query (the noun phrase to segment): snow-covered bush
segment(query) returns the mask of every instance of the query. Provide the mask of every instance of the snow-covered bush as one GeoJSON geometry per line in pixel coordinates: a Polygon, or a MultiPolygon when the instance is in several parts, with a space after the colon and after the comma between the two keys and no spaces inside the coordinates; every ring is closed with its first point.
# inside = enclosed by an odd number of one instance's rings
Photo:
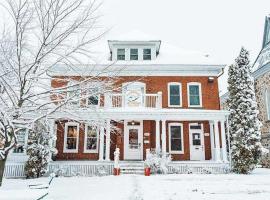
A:
{"type": "Polygon", "coordinates": [[[52,135],[51,135],[46,126],[44,126],[45,123],[41,121],[37,121],[39,122],[36,122],[32,130],[29,131],[29,145],[27,149],[27,153],[29,156],[28,160],[25,165],[25,173],[27,178],[37,178],[44,175],[46,173],[48,165],[51,159],[51,154],[56,150],[50,146],[51,142],[49,142],[53,140],[56,138],[52,135]]]}
{"type": "Polygon", "coordinates": [[[236,60],[234,64],[229,67],[229,77],[228,81],[229,101],[228,99],[230,115],[229,118],[230,131],[232,155],[232,170],[237,173],[241,173],[246,174],[251,172],[255,167],[258,163],[261,155],[261,149],[262,147],[260,141],[261,136],[260,129],[261,124],[258,118],[258,112],[257,105],[255,97],[254,85],[254,81],[251,75],[251,68],[249,64],[249,55],[248,51],[242,48],[240,54],[236,60]]]}
{"type": "Polygon", "coordinates": [[[171,163],[171,155],[168,154],[164,157],[163,157],[161,152],[158,152],[152,151],[147,154],[147,157],[144,163],[146,167],[150,167],[152,173],[163,174],[167,174],[168,172],[168,165],[170,161],[171,163]]]}
{"type": "Polygon", "coordinates": [[[47,171],[48,164],[50,159],[50,153],[49,148],[43,145],[34,143],[35,144],[30,145],[27,150],[27,154],[29,155],[29,158],[25,165],[25,174],[27,178],[37,178],[43,176],[47,171]]]}

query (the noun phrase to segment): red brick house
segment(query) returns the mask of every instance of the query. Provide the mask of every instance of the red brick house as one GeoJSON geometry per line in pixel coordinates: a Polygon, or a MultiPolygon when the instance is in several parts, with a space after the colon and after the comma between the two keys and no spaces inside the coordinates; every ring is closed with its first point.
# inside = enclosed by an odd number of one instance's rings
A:
{"type": "MultiPolygon", "coordinates": [[[[95,71],[112,64],[110,72],[117,72],[118,80],[115,87],[119,87],[117,91],[87,99],[84,108],[80,109],[80,103],[77,108],[72,109],[81,119],[85,118],[101,122],[99,127],[88,125],[83,122],[67,121],[68,116],[63,115],[60,120],[55,121],[57,135],[56,148],[59,150],[55,160],[81,160],[106,161],[113,160],[113,153],[116,147],[120,148],[120,160],[144,160],[146,156],[146,149],[171,154],[173,161],[207,161],[228,163],[225,125],[227,120],[228,112],[220,109],[218,85],[218,78],[225,66],[214,62],[209,55],[204,55],[198,52],[184,50],[167,44],[160,40],[137,37],[125,37],[114,40],[108,40],[108,49],[109,53],[105,60],[101,61],[97,64],[90,64],[86,66],[78,66],[77,70],[83,73],[85,77],[92,76],[95,71]],[[86,106],[95,106],[95,112],[88,110],[86,106]],[[112,126],[119,128],[112,131],[112,126]]],[[[52,78],[51,85],[57,87],[69,84],[68,82],[58,82],[59,77],[67,76],[79,78],[76,72],[69,70],[64,66],[56,66],[49,74],[52,78]]],[[[101,78],[110,74],[100,74],[101,78]]]]}

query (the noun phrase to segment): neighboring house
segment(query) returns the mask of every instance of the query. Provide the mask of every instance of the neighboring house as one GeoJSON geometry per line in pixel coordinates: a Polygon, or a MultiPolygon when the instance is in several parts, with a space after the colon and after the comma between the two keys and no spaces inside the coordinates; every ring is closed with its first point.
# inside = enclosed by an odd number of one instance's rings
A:
{"type": "Polygon", "coordinates": [[[261,127],[262,137],[262,143],[264,147],[270,150],[270,16],[265,17],[265,25],[263,39],[263,43],[262,48],[254,64],[255,69],[257,70],[253,72],[253,75],[255,79],[255,89],[258,106],[260,112],[259,114],[259,118],[262,123],[262,129],[261,127]]]}
{"type": "MultiPolygon", "coordinates": [[[[264,147],[270,150],[270,18],[268,15],[265,19],[265,25],[263,39],[263,43],[262,48],[254,63],[253,69],[257,69],[252,73],[255,82],[255,86],[256,100],[258,104],[259,114],[259,118],[262,123],[261,131],[262,133],[262,139],[261,141],[264,147]]],[[[229,98],[228,93],[221,96],[221,107],[226,110],[228,108],[227,99],[229,98]]]]}
{"type": "Polygon", "coordinates": [[[109,52],[108,59],[94,65],[78,66],[75,71],[69,70],[64,66],[55,66],[49,74],[52,78],[52,87],[58,87],[69,83],[59,83],[57,78],[67,76],[77,78],[78,71],[83,72],[85,77],[92,75],[94,71],[111,63],[110,71],[118,71],[119,80],[117,84],[122,86],[118,92],[99,96],[94,99],[90,97],[86,102],[73,107],[71,111],[88,119],[103,121],[104,125],[97,127],[72,121],[66,121],[64,115],[61,121],[56,121],[57,133],[56,146],[58,150],[56,160],[113,160],[113,153],[116,147],[120,147],[120,160],[144,160],[146,156],[146,149],[170,153],[174,161],[192,160],[197,161],[211,160],[221,162],[227,162],[226,140],[224,124],[229,112],[220,110],[218,87],[218,77],[222,72],[224,65],[213,62],[209,56],[196,52],[183,50],[152,38],[147,38],[138,34],[108,41],[109,52]],[[119,128],[117,133],[112,133],[110,123],[119,128]],[[86,107],[93,105],[97,107],[96,112],[86,107]]]}

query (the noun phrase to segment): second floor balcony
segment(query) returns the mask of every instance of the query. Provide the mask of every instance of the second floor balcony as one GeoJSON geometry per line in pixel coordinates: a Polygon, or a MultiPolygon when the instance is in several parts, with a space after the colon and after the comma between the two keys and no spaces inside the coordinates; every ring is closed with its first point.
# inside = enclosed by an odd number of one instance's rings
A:
{"type": "Polygon", "coordinates": [[[114,93],[105,95],[104,103],[104,107],[107,108],[162,108],[162,92],[159,92],[155,94],[147,94],[139,93],[135,91],[129,91],[131,92],[121,93],[114,93]]]}

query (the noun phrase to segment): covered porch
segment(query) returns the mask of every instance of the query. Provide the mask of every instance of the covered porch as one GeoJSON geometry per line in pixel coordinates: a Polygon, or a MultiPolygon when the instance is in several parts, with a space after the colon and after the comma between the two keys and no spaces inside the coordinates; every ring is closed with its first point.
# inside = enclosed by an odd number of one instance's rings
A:
{"type": "MultiPolygon", "coordinates": [[[[228,145],[225,128],[227,121],[228,111],[193,109],[112,109],[99,110],[95,113],[85,110],[73,111],[76,116],[82,116],[101,121],[99,128],[98,150],[96,153],[95,159],[102,162],[113,160],[113,152],[116,147],[120,149],[120,160],[144,160],[146,156],[146,148],[158,152],[162,152],[162,154],[171,154],[174,161],[203,161],[210,160],[219,163],[228,163],[227,143],[228,145]],[[111,130],[112,124],[116,125],[120,133],[115,135],[111,130]]],[[[58,118],[65,119],[68,117],[64,115],[58,114],[58,118]]],[[[82,121],[85,119],[77,119],[82,121]]]]}

